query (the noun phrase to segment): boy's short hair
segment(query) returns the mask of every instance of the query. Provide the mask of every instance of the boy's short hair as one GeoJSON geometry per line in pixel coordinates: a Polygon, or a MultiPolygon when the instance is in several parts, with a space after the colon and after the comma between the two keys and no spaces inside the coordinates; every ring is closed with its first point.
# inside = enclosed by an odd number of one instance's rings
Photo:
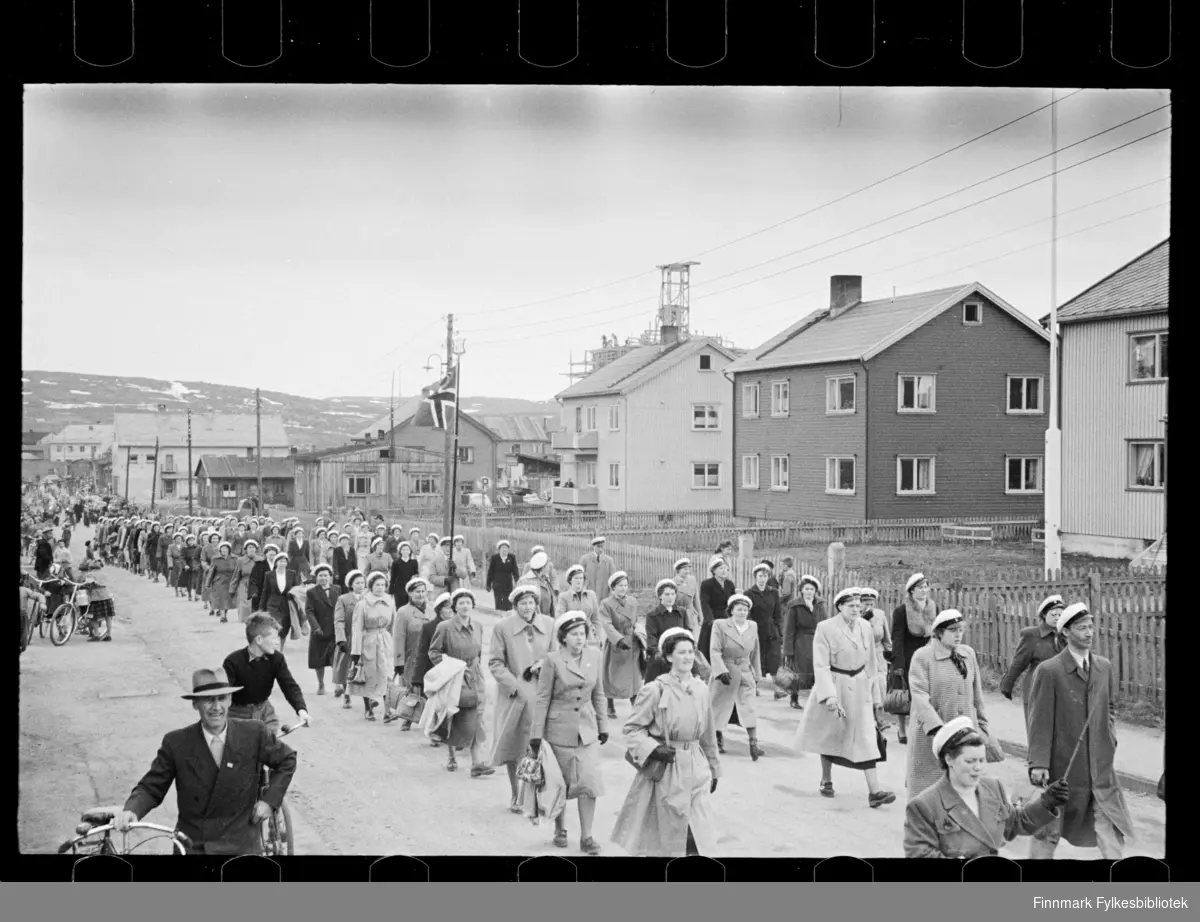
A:
{"type": "Polygon", "coordinates": [[[255,613],[247,620],[245,631],[247,643],[252,643],[259,637],[272,631],[279,632],[282,625],[271,615],[263,613],[255,613]]]}

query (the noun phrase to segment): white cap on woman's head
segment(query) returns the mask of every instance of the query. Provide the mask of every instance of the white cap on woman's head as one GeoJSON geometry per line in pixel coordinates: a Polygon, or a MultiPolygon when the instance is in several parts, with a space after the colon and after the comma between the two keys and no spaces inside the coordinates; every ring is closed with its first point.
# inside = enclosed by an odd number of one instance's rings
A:
{"type": "Polygon", "coordinates": [[[586,572],[584,567],[578,564],[574,564],[565,572],[565,580],[569,583],[575,574],[585,574],[586,572]]]}
{"type": "Polygon", "coordinates": [[[948,609],[941,612],[935,617],[930,630],[936,630],[943,625],[956,623],[963,621],[963,616],[961,612],[955,609],[948,609]]]}
{"type": "Polygon", "coordinates": [[[614,588],[621,580],[628,580],[628,576],[625,571],[619,570],[611,575],[608,580],[608,585],[610,589],[614,588]]]}
{"type": "Polygon", "coordinates": [[[556,635],[567,626],[575,627],[575,621],[579,624],[586,625],[588,620],[585,613],[578,611],[568,611],[560,615],[555,619],[554,628],[556,635]]]}
{"type": "Polygon", "coordinates": [[[935,758],[940,758],[941,753],[952,737],[961,731],[977,729],[970,718],[964,715],[952,719],[943,724],[934,735],[932,743],[932,750],[935,758]]]}
{"type": "Polygon", "coordinates": [[[548,557],[543,551],[534,552],[530,562],[530,569],[537,571],[542,569],[548,564],[548,557]]]}
{"type": "Polygon", "coordinates": [[[516,586],[509,594],[509,601],[515,605],[519,599],[525,596],[530,596],[537,602],[540,598],[540,588],[533,585],[525,584],[516,586]]]}
{"type": "Polygon", "coordinates": [[[925,574],[918,572],[911,576],[906,583],[905,588],[905,592],[910,592],[920,583],[926,580],[925,574]]]}

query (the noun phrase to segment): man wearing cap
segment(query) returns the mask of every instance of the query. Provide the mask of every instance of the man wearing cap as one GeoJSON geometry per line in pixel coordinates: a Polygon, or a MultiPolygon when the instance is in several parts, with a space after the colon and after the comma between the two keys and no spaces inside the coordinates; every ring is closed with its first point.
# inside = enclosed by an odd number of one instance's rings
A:
{"type": "Polygon", "coordinates": [[[440,556],[445,557],[444,553],[439,548],[440,537],[431,531],[426,537],[427,543],[420,550],[418,555],[419,575],[428,580],[429,576],[429,569],[433,562],[440,556]]]}
{"type": "Polygon", "coordinates": [[[550,574],[550,564],[548,556],[543,550],[539,549],[533,555],[529,564],[529,568],[519,581],[517,585],[532,585],[539,588],[539,611],[544,615],[555,617],[558,594],[557,589],[550,574]]]}
{"type": "Polygon", "coordinates": [[[261,721],[229,718],[232,694],[242,689],[229,683],[224,669],[200,669],[193,674],[193,693],[181,697],[192,702],[200,718],[196,724],[167,733],[149,771],[135,787],[115,821],[120,831],[139,821],[162,802],[174,782],[178,805],[177,829],[191,839],[189,854],[224,855],[261,854],[260,825],[279,807],[296,770],[296,753],[274,737],[261,721]],[[271,769],[269,786],[258,798],[263,765],[271,769]]]}
{"type": "Polygon", "coordinates": [[[579,564],[584,567],[585,581],[585,588],[592,590],[596,595],[598,600],[602,601],[609,595],[610,591],[608,584],[609,579],[616,570],[614,559],[605,553],[606,539],[600,535],[592,539],[592,551],[582,556],[579,564]]]}
{"type": "Polygon", "coordinates": [[[1058,619],[1058,630],[1066,642],[1066,649],[1036,668],[1030,692],[1028,757],[1030,780],[1036,787],[1065,778],[1071,792],[1062,818],[1033,836],[1029,858],[1051,859],[1062,836],[1075,847],[1098,847],[1104,860],[1121,860],[1125,840],[1133,835],[1132,825],[1114,767],[1116,740],[1115,723],[1116,677],[1110,661],[1091,652],[1095,626],[1086,604],[1076,603],[1066,607],[1058,619]]]}
{"type": "Polygon", "coordinates": [[[455,588],[468,588],[472,585],[477,573],[473,557],[469,549],[465,547],[465,539],[463,535],[455,535],[453,539],[453,547],[451,555],[451,559],[455,565],[457,576],[457,582],[455,588]]]}
{"type": "Polygon", "coordinates": [[[427,569],[426,578],[429,583],[439,591],[453,592],[462,587],[457,568],[451,556],[452,550],[452,541],[450,537],[440,538],[440,548],[436,556],[431,559],[427,569]]]}
{"type": "Polygon", "coordinates": [[[485,589],[494,593],[496,611],[509,611],[513,607],[509,597],[520,576],[516,559],[512,554],[510,542],[506,539],[501,539],[497,545],[497,553],[491,556],[489,560],[485,589]]]}
{"type": "Polygon", "coordinates": [[[1061,595],[1050,595],[1039,605],[1036,613],[1037,623],[1021,630],[1019,644],[1008,671],[1000,683],[1000,691],[1008,700],[1012,700],[1015,683],[1024,673],[1021,689],[1021,694],[1026,723],[1029,719],[1030,694],[1034,672],[1040,664],[1059,654],[1065,647],[1065,641],[1057,629],[1057,621],[1065,606],[1061,595]]]}

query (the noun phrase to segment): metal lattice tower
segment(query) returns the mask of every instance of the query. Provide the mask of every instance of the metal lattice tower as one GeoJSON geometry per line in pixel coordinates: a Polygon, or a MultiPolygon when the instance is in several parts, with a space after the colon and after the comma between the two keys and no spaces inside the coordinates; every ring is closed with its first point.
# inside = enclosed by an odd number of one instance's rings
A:
{"type": "Polygon", "coordinates": [[[662,274],[659,305],[655,327],[660,330],[664,328],[675,328],[681,341],[690,338],[690,267],[700,264],[695,261],[657,265],[662,274]]]}

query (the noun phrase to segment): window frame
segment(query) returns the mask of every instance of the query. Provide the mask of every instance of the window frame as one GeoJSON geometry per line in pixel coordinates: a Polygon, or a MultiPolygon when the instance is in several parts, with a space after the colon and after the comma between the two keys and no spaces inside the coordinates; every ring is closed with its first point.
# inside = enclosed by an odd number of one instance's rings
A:
{"type": "Polygon", "coordinates": [[[349,496],[368,496],[377,495],[376,483],[377,479],[376,475],[358,474],[345,474],[345,491],[344,495],[349,496]],[[356,492],[354,488],[356,481],[362,481],[366,492],[356,492]]]}
{"type": "Polygon", "coordinates": [[[770,491],[775,492],[790,492],[790,455],[771,455],[771,474],[770,491]],[[777,483],[777,468],[782,475],[779,479],[783,483],[777,483]],[[776,464],[782,462],[781,466],[776,464]]]}
{"type": "Polygon", "coordinates": [[[742,418],[760,418],[760,383],[742,384],[742,418]],[[750,390],[753,390],[753,412],[748,412],[747,407],[747,395],[750,390]]]}
{"type": "Polygon", "coordinates": [[[771,401],[770,416],[773,418],[786,418],[790,416],[790,380],[784,379],[782,380],[776,380],[771,382],[771,401]],[[777,401],[776,396],[778,388],[782,388],[784,392],[782,400],[782,409],[777,409],[777,401]]]}
{"type": "Polygon", "coordinates": [[[581,469],[584,475],[579,478],[581,483],[580,488],[587,487],[595,488],[598,485],[596,480],[597,474],[596,468],[598,462],[592,461],[577,462],[577,469],[581,469]],[[590,483],[586,475],[587,475],[590,474],[590,483]]]}
{"type": "MultiPolygon", "coordinates": [[[[721,404],[701,403],[690,403],[691,411],[691,431],[696,432],[718,432],[722,431],[721,404]],[[696,412],[698,408],[711,409],[716,422],[715,426],[696,426],[697,421],[696,412]]],[[[710,418],[707,412],[704,417],[706,421],[710,418]]]]}
{"type": "Polygon", "coordinates": [[[466,445],[461,445],[457,448],[459,453],[458,460],[460,463],[469,464],[475,463],[475,455],[474,446],[466,445]]]}
{"type": "Polygon", "coordinates": [[[608,481],[607,488],[611,490],[617,490],[621,489],[621,483],[620,462],[608,462],[608,481]]]}
{"type": "Polygon", "coordinates": [[[590,405],[585,407],[584,420],[584,432],[593,432],[598,431],[597,421],[598,417],[598,405],[590,405]]]}
{"type": "MultiPolygon", "coordinates": [[[[833,375],[826,376],[826,399],[825,416],[849,416],[857,413],[857,376],[853,373],[849,374],[833,375]],[[835,409],[831,407],[831,389],[835,382],[840,382],[848,379],[854,382],[854,389],[853,406],[849,409],[835,409]]],[[[840,393],[840,386],[835,388],[835,392],[840,393]]]]}
{"type": "Polygon", "coordinates": [[[1155,438],[1132,438],[1127,440],[1127,465],[1126,488],[1128,492],[1147,493],[1163,493],[1165,489],[1165,469],[1166,465],[1165,446],[1165,439],[1155,438]],[[1155,446],[1154,461],[1157,485],[1142,485],[1134,483],[1136,451],[1136,446],[1150,445],[1155,446]]]}
{"type": "Polygon", "coordinates": [[[692,469],[692,480],[691,489],[704,491],[719,490],[723,487],[721,473],[722,464],[718,461],[691,461],[692,469]],[[708,476],[710,472],[709,468],[715,467],[716,471],[716,485],[710,485],[706,484],[700,485],[696,485],[696,467],[703,465],[705,469],[701,476],[707,481],[708,476]]]}
{"type": "Polygon", "coordinates": [[[962,316],[962,321],[964,325],[983,325],[983,302],[980,300],[965,300],[962,305],[963,309],[962,316]],[[972,306],[977,308],[978,320],[967,320],[967,307],[972,306]]]}
{"type": "Polygon", "coordinates": [[[715,370],[712,361],[712,355],[707,353],[700,353],[698,356],[698,361],[697,370],[703,372],[711,372],[715,370]],[[708,367],[703,366],[706,359],[708,362],[708,367]]]}
{"type": "Polygon", "coordinates": [[[751,489],[756,490],[760,489],[760,457],[758,454],[742,455],[742,463],[741,470],[742,474],[741,485],[743,489],[751,489]],[[748,482],[746,475],[747,473],[747,462],[753,461],[753,483],[748,482]]]}
{"type": "Polygon", "coordinates": [[[1005,397],[1006,415],[1024,415],[1028,416],[1045,415],[1045,398],[1046,392],[1044,375],[1035,375],[1009,374],[1006,378],[1005,388],[1006,392],[1005,397]],[[1014,409],[1011,405],[1011,384],[1016,378],[1024,382],[1022,386],[1022,402],[1028,404],[1027,391],[1027,380],[1034,379],[1038,381],[1039,409],[1030,409],[1026,408],[1014,409]]]}
{"type": "Polygon", "coordinates": [[[408,495],[413,496],[433,496],[440,495],[441,491],[437,481],[438,475],[434,473],[411,473],[410,476],[408,495]],[[425,483],[429,486],[428,490],[420,489],[425,483]]]}
{"type": "Polygon", "coordinates": [[[1138,385],[1163,383],[1170,379],[1166,376],[1161,374],[1162,368],[1162,340],[1169,335],[1169,329],[1153,329],[1147,330],[1130,331],[1127,335],[1128,339],[1127,385],[1138,385]],[[1144,338],[1155,337],[1155,376],[1142,378],[1134,377],[1134,341],[1144,338]]]}
{"type": "Polygon", "coordinates": [[[1029,496],[1044,495],[1045,491],[1045,456],[1036,454],[1030,455],[1024,454],[1010,455],[1006,454],[1005,459],[1004,475],[1005,495],[1029,496]],[[1030,490],[1023,487],[1019,489],[1012,489],[1009,482],[1010,465],[1014,461],[1022,461],[1021,478],[1022,485],[1026,479],[1026,463],[1035,460],[1038,464],[1038,488],[1030,490]]]}
{"type": "Polygon", "coordinates": [[[936,411],[937,373],[899,373],[897,377],[897,413],[908,415],[935,415],[936,411]],[[922,377],[932,379],[931,404],[930,408],[908,407],[903,406],[904,388],[905,379],[912,379],[914,388],[914,405],[917,401],[919,392],[919,381],[922,377]]]}
{"type": "Polygon", "coordinates": [[[608,407],[608,427],[609,431],[620,431],[620,403],[614,403],[608,407]]]}
{"type": "Polygon", "coordinates": [[[936,496],[936,456],[928,456],[898,455],[896,459],[896,495],[900,497],[917,496],[936,496]],[[929,461],[929,479],[930,487],[925,490],[918,489],[914,486],[918,481],[918,464],[922,461],[929,461]],[[914,489],[904,490],[902,484],[903,463],[907,461],[913,462],[913,477],[914,489]]]}
{"type": "Polygon", "coordinates": [[[855,495],[857,487],[857,458],[853,455],[848,456],[826,456],[825,460],[826,472],[826,478],[825,493],[831,495],[855,495]],[[853,463],[852,476],[854,483],[853,487],[848,490],[840,486],[836,487],[830,487],[830,462],[837,462],[837,469],[839,475],[838,480],[840,484],[840,462],[849,461],[853,463]]]}

